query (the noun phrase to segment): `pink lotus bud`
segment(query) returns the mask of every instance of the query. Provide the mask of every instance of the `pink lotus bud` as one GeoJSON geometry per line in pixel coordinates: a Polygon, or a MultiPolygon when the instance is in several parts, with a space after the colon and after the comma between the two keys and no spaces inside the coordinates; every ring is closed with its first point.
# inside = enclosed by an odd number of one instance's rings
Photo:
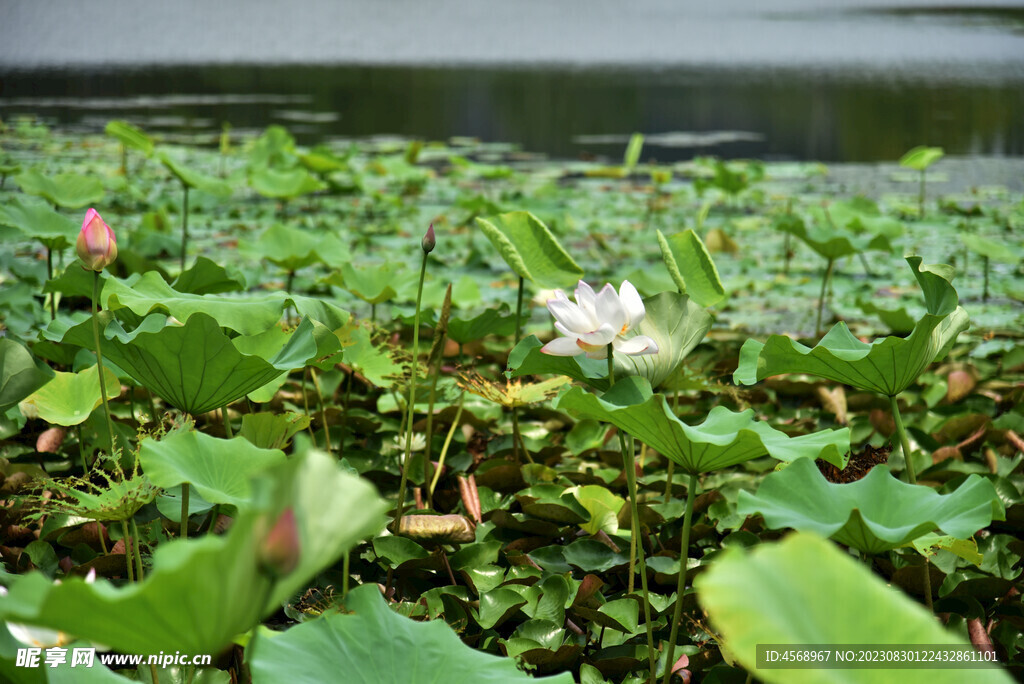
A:
{"type": "Polygon", "coordinates": [[[432,222],[421,242],[421,246],[424,252],[428,254],[434,249],[436,242],[435,234],[432,222]]]}
{"type": "Polygon", "coordinates": [[[117,259],[117,247],[114,233],[95,209],[90,208],[85,217],[76,245],[78,255],[87,270],[100,271],[117,259]]]}
{"type": "Polygon", "coordinates": [[[284,510],[260,546],[259,557],[261,567],[269,574],[276,577],[280,577],[290,573],[298,566],[300,554],[300,547],[299,534],[293,509],[290,507],[284,510]]]}

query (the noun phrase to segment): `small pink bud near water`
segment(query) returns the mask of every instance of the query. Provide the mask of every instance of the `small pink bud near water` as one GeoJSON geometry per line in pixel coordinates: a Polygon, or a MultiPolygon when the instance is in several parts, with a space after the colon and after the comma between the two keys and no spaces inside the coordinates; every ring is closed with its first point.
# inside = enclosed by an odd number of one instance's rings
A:
{"type": "Polygon", "coordinates": [[[433,250],[436,244],[436,238],[432,222],[421,242],[421,246],[424,252],[428,254],[433,250]]]}
{"type": "Polygon", "coordinates": [[[259,552],[259,558],[262,568],[270,574],[276,577],[282,577],[292,572],[298,566],[300,555],[299,533],[293,508],[289,507],[283,511],[261,544],[259,552]]]}
{"type": "Polygon", "coordinates": [[[90,208],[85,217],[76,244],[77,253],[87,270],[101,271],[117,259],[117,247],[114,233],[95,209],[90,208]]]}

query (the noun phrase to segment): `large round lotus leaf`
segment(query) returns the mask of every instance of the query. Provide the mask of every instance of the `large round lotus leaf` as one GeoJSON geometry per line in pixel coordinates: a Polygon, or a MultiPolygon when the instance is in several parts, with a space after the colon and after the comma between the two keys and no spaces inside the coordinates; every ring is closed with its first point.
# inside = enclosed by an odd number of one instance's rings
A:
{"type": "Polygon", "coordinates": [[[231,440],[220,439],[191,430],[181,430],[168,435],[161,440],[143,439],[138,457],[144,472],[156,486],[166,489],[188,483],[208,502],[216,504],[229,504],[241,508],[251,506],[252,488],[251,479],[255,474],[286,461],[284,453],[276,449],[261,449],[240,436],[231,440]]]}
{"type": "Polygon", "coordinates": [[[51,204],[33,198],[13,196],[0,205],[0,224],[10,226],[19,230],[28,237],[38,240],[50,249],[64,249],[75,244],[80,227],[73,220],[54,210],[51,204]]]}
{"type": "Polygon", "coordinates": [[[232,192],[231,187],[225,182],[219,179],[202,173],[186,166],[172,157],[165,149],[158,153],[158,159],[170,173],[186,186],[217,197],[229,197],[232,192]]]}
{"type": "Polygon", "coordinates": [[[262,233],[247,248],[254,253],[287,271],[293,272],[315,263],[332,264],[338,263],[350,257],[348,248],[338,238],[326,234],[320,235],[307,231],[289,227],[281,224],[275,224],[262,233]]]}
{"type": "Polygon", "coordinates": [[[945,355],[959,334],[969,327],[969,316],[957,303],[957,294],[950,282],[952,271],[948,266],[938,265],[921,268],[921,257],[907,257],[924,292],[927,312],[917,323],[907,338],[888,337],[866,344],[852,334],[844,323],[840,322],[811,349],[785,336],[773,335],[764,343],[748,339],[741,349],[739,365],[733,376],[737,384],[751,385],[767,377],[787,373],[803,373],[838,381],[860,389],[870,390],[893,397],[908,387],[929,364],[945,355]]]}
{"type": "Polygon", "coordinates": [[[368,482],[348,473],[333,458],[312,450],[259,475],[253,483],[253,507],[237,518],[227,535],[207,535],[195,540],[163,542],[153,556],[153,567],[143,582],[118,587],[103,579],[91,584],[73,577],[57,584],[38,571],[7,580],[12,582],[8,596],[0,599],[0,619],[57,629],[126,653],[216,653],[299,590],[361,540],[383,529],[387,505],[368,482]],[[274,523],[286,508],[293,509],[298,532],[300,553],[297,568],[276,581],[258,566],[258,552],[274,523]]]}
{"type": "Polygon", "coordinates": [[[343,262],[338,268],[338,272],[327,279],[328,283],[342,287],[366,302],[372,304],[379,304],[394,298],[397,293],[395,280],[397,274],[404,270],[402,265],[394,262],[358,267],[348,262],[343,262]]]}
{"type": "Polygon", "coordinates": [[[34,169],[29,169],[14,177],[15,181],[26,194],[42,197],[51,204],[70,209],[80,209],[100,202],[104,196],[104,191],[100,181],[97,177],[70,173],[46,176],[34,169]]]}
{"type": "Polygon", "coordinates": [[[627,378],[618,382],[602,398],[575,387],[557,399],[556,408],[572,411],[589,418],[611,423],[652,447],[691,474],[713,471],[766,455],[785,461],[821,458],[841,468],[845,467],[848,456],[850,440],[849,429],[825,430],[793,438],[754,419],[753,409],[736,414],[723,407],[714,407],[701,425],[689,426],[674,415],[663,394],[652,394],[649,383],[640,378],[627,378]]]}
{"type": "MultiPolygon", "coordinates": [[[[53,425],[70,426],[82,424],[102,402],[100,387],[98,366],[94,365],[77,373],[56,372],[53,378],[20,403],[20,410],[26,417],[39,418],[53,425]]],[[[104,368],[104,375],[108,401],[120,396],[121,386],[117,376],[108,368],[104,368]]]]}
{"type": "Polygon", "coordinates": [[[567,288],[573,286],[583,275],[583,271],[555,238],[545,224],[532,214],[525,211],[517,211],[486,218],[477,218],[476,223],[496,248],[509,266],[516,274],[542,288],[567,288]]]}
{"type": "Polygon", "coordinates": [[[965,651],[974,647],[941,626],[934,616],[871,573],[865,566],[817,535],[796,533],[777,544],[759,545],[751,553],[732,547],[694,581],[700,601],[728,650],[749,672],[756,672],[757,679],[772,684],[887,684],[891,682],[911,684],[1008,683],[1013,681],[1004,671],[994,668],[968,670],[911,668],[903,669],[769,669],[756,656],[757,646],[815,644],[827,647],[854,648],[858,645],[948,645],[965,651]]]}
{"type": "MultiPolygon", "coordinates": [[[[256,336],[230,338],[226,336],[217,320],[203,313],[196,313],[179,325],[172,324],[161,314],[148,315],[132,332],[126,332],[118,320],[112,320],[110,312],[103,312],[104,329],[103,354],[138,382],[181,410],[195,415],[225,406],[274,379],[284,372],[299,368],[339,350],[340,343],[335,335],[323,332],[323,327],[306,319],[290,334],[284,335],[273,329],[256,336]]],[[[66,330],[59,341],[89,348],[94,346],[90,320],[66,330]]]]}
{"type": "Polygon", "coordinates": [[[813,462],[803,459],[765,478],[755,496],[743,490],[739,494],[737,512],[741,515],[761,514],[771,529],[792,528],[825,536],[862,551],[877,554],[903,545],[936,529],[956,538],[969,538],[978,530],[987,527],[994,519],[1005,520],[1003,506],[992,483],[978,475],[971,475],[952,493],[942,496],[931,488],[904,483],[893,477],[887,466],[877,466],[863,479],[847,484],[833,484],[825,479],[813,462]]]}
{"type": "Polygon", "coordinates": [[[264,197],[280,199],[291,199],[322,190],[326,188],[326,184],[318,179],[303,168],[299,167],[285,170],[264,167],[252,171],[249,179],[251,187],[264,197]]]}
{"type": "Polygon", "coordinates": [[[318,684],[342,679],[353,684],[403,684],[411,682],[431,682],[489,684],[533,681],[572,684],[571,673],[535,679],[517,668],[516,661],[475,650],[463,644],[444,621],[415,622],[393,612],[384,601],[377,586],[370,584],[353,589],[344,600],[347,613],[335,613],[291,628],[279,636],[259,640],[249,658],[254,684],[275,684],[282,682],[318,684]]]}
{"type": "Polygon", "coordinates": [[[10,339],[2,338],[0,342],[0,413],[4,412],[43,386],[54,377],[54,372],[46,365],[36,360],[26,347],[10,339]]]}
{"type": "Polygon", "coordinates": [[[690,229],[666,237],[659,229],[657,234],[663,260],[679,292],[688,294],[703,307],[713,306],[723,300],[726,294],[717,269],[705,245],[697,233],[690,229]]]}

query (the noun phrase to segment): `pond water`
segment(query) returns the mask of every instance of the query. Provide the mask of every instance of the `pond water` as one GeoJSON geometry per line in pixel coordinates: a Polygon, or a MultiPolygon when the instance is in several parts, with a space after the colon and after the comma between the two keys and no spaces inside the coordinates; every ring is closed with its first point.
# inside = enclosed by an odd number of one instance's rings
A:
{"type": "Polygon", "coordinates": [[[274,122],[286,125],[304,144],[331,138],[390,134],[435,139],[469,135],[559,157],[620,156],[630,132],[648,135],[644,158],[671,161],[702,155],[839,162],[893,160],[916,144],[942,145],[952,155],[1024,157],[1024,10],[1018,3],[996,1],[981,7],[938,1],[897,0],[882,6],[861,0],[698,3],[640,0],[627,12],[610,0],[496,3],[441,0],[426,7],[411,0],[375,4],[298,0],[286,12],[269,0],[143,4],[122,0],[54,0],[44,3],[11,3],[0,8],[0,119],[28,113],[73,128],[99,131],[110,118],[123,118],[151,131],[213,142],[225,121],[238,130],[261,129],[274,122]]]}

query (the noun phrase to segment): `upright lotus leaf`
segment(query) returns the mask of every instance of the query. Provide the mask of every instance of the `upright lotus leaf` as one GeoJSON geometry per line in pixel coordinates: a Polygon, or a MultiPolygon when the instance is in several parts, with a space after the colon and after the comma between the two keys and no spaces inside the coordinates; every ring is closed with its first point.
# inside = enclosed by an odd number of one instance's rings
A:
{"type": "Polygon", "coordinates": [[[825,479],[813,462],[803,459],[765,477],[755,496],[743,490],[739,494],[737,512],[741,515],[761,514],[770,529],[788,528],[817,533],[867,553],[876,554],[902,546],[936,529],[956,538],[966,539],[995,520],[1005,520],[1004,508],[991,482],[977,474],[971,475],[951,494],[941,495],[931,488],[901,482],[892,476],[887,466],[877,466],[863,479],[847,484],[834,484],[825,479]]]}
{"type": "Polygon", "coordinates": [[[232,192],[231,187],[222,180],[195,170],[188,167],[174,158],[167,150],[161,150],[157,152],[157,157],[167,170],[185,186],[216,197],[223,198],[229,197],[232,192]]]}
{"type": "Polygon", "coordinates": [[[52,205],[70,209],[78,209],[101,202],[104,196],[104,191],[101,183],[97,177],[70,173],[47,176],[34,169],[28,169],[13,178],[25,193],[43,198],[52,205]]]}
{"type": "Polygon", "coordinates": [[[140,129],[124,121],[115,120],[107,123],[105,129],[105,133],[117,139],[124,147],[134,149],[142,153],[149,158],[154,153],[155,147],[153,138],[147,135],[140,129]]]}
{"type": "Polygon", "coordinates": [[[244,438],[220,439],[192,430],[179,430],[158,441],[151,439],[142,439],[139,460],[144,472],[156,486],[167,489],[188,483],[210,504],[228,504],[247,510],[252,504],[252,478],[257,474],[286,461],[285,453],[276,449],[263,449],[255,446],[244,438]]]}
{"type": "Polygon", "coordinates": [[[453,317],[449,322],[447,334],[449,338],[459,344],[465,344],[492,335],[504,337],[514,334],[515,330],[515,315],[508,312],[508,307],[503,305],[501,309],[487,309],[472,318],[463,318],[453,317]]]}
{"type": "Polygon", "coordinates": [[[260,194],[268,198],[279,199],[292,199],[325,189],[327,185],[301,167],[297,167],[285,170],[267,167],[262,167],[251,172],[249,178],[250,186],[260,194]]]}
{"type": "MultiPolygon", "coordinates": [[[[160,314],[150,314],[130,333],[108,312],[101,312],[104,331],[103,354],[148,389],[181,410],[196,415],[221,407],[242,397],[277,377],[284,372],[299,368],[340,348],[337,337],[330,335],[336,345],[335,349],[319,347],[313,322],[306,318],[272,354],[266,349],[259,355],[239,349],[247,344],[256,348],[263,347],[262,340],[241,337],[231,338],[226,336],[217,320],[201,312],[193,314],[184,324],[176,325],[160,314]]],[[[59,341],[89,348],[93,347],[91,321],[86,321],[65,331],[59,341]]]]}
{"type": "Polygon", "coordinates": [[[292,458],[257,477],[253,484],[253,509],[239,516],[226,535],[207,535],[195,540],[163,542],[153,555],[153,567],[143,582],[118,587],[102,579],[90,584],[76,577],[57,585],[36,571],[13,579],[9,595],[0,599],[0,619],[57,629],[126,653],[216,653],[279,606],[359,541],[383,528],[387,505],[366,481],[348,473],[332,458],[318,451],[292,458]],[[274,522],[289,507],[294,513],[299,540],[299,563],[292,572],[276,579],[259,567],[257,556],[274,522]]]}
{"type": "Polygon", "coordinates": [[[1024,246],[1024,242],[1018,240],[1016,245],[1011,241],[999,241],[970,233],[961,232],[959,236],[964,245],[973,252],[981,256],[1000,263],[1015,264],[1022,260],[1021,246],[1024,246]]]}
{"type": "Polygon", "coordinates": [[[559,243],[545,224],[532,214],[525,211],[517,211],[486,218],[476,218],[476,223],[496,248],[509,266],[516,274],[542,288],[568,288],[575,285],[583,276],[583,271],[559,243]]]}
{"type": "Polygon", "coordinates": [[[793,235],[801,240],[827,261],[834,261],[842,257],[864,252],[870,249],[880,249],[888,251],[891,247],[886,237],[869,234],[859,234],[844,227],[836,226],[824,212],[813,212],[814,222],[809,226],[802,217],[796,214],[787,214],[778,218],[775,223],[776,229],[793,235]]]}
{"type": "Polygon", "coordinates": [[[22,345],[8,338],[0,338],[0,413],[4,412],[24,399],[43,386],[54,377],[54,372],[42,362],[35,359],[30,351],[22,345]]]}
{"type": "Polygon", "coordinates": [[[340,263],[337,273],[327,280],[330,284],[342,287],[369,304],[379,304],[394,298],[397,293],[395,286],[396,273],[403,270],[401,264],[391,261],[380,264],[358,267],[349,262],[340,263]]]}
{"type": "Polygon", "coordinates": [[[725,292],[717,269],[705,245],[695,231],[689,229],[667,237],[659,230],[657,234],[663,260],[680,293],[688,294],[703,307],[713,306],[725,299],[725,292]]]}
{"type": "Polygon", "coordinates": [[[1013,679],[997,667],[966,670],[913,668],[887,669],[774,669],[757,659],[758,646],[814,644],[841,649],[858,645],[949,645],[969,653],[974,646],[941,626],[936,617],[870,572],[866,567],[828,541],[814,535],[797,533],[776,544],[760,544],[751,551],[731,547],[694,581],[700,603],[731,654],[758,679],[769,684],[815,684],[824,681],[846,684],[887,684],[894,681],[911,684],[953,684],[967,680],[981,684],[1009,684],[1013,679]]]}
{"type": "Polygon", "coordinates": [[[261,640],[249,656],[254,684],[270,684],[285,681],[301,684],[335,681],[341,672],[348,673],[348,678],[361,684],[392,684],[396,682],[444,682],[448,684],[498,684],[539,681],[554,684],[571,684],[573,679],[570,673],[536,679],[518,669],[514,659],[500,657],[466,646],[443,620],[417,622],[396,614],[387,604],[376,585],[363,585],[352,590],[345,598],[346,613],[337,612],[293,627],[271,639],[261,640]]]}
{"type": "Polygon", "coordinates": [[[793,438],[754,419],[753,409],[735,413],[721,406],[712,409],[704,422],[696,426],[685,425],[670,409],[664,395],[652,393],[649,383],[641,378],[631,377],[618,381],[601,398],[576,386],[556,400],[556,408],[573,411],[586,417],[610,423],[639,439],[679,465],[689,474],[697,474],[720,469],[766,455],[784,461],[821,458],[843,469],[848,459],[850,440],[850,429],[826,430],[793,438]]]}
{"type": "Polygon", "coordinates": [[[38,240],[46,247],[53,250],[61,250],[75,244],[80,227],[74,221],[54,210],[52,205],[37,199],[14,196],[7,199],[0,206],[0,225],[6,225],[17,229],[30,238],[38,240]]]}
{"type": "Polygon", "coordinates": [[[917,146],[905,153],[899,162],[901,166],[915,170],[923,171],[944,156],[944,149],[940,147],[917,146]]]}
{"type": "MultiPolygon", "coordinates": [[[[77,373],[56,372],[51,380],[20,402],[20,409],[23,415],[34,418],[39,418],[53,425],[70,426],[82,424],[102,402],[100,387],[98,366],[92,366],[77,373]]],[[[116,398],[120,393],[121,387],[117,376],[109,369],[104,369],[108,400],[116,398]]]]}
{"type": "Polygon", "coordinates": [[[216,319],[221,326],[245,335],[260,333],[278,324],[286,306],[290,304],[296,308],[300,316],[307,316],[333,330],[340,328],[348,321],[349,316],[347,312],[323,300],[278,292],[243,297],[221,296],[210,294],[200,295],[180,292],[171,287],[158,273],[150,271],[137,278],[122,279],[106,278],[101,295],[101,302],[107,309],[116,310],[124,307],[140,317],[159,311],[184,321],[195,313],[204,313],[216,319]]]}
{"type": "Polygon", "coordinates": [[[198,256],[192,267],[180,273],[171,285],[172,289],[180,293],[198,295],[219,294],[227,292],[243,291],[246,287],[244,277],[232,269],[231,271],[204,256],[198,256]]]}
{"type": "Polygon", "coordinates": [[[843,322],[838,323],[811,349],[785,336],[773,335],[765,343],[749,340],[743,345],[734,379],[737,384],[751,385],[767,377],[787,373],[804,373],[842,382],[857,388],[874,391],[892,397],[906,389],[929,364],[945,355],[959,333],[969,327],[969,316],[958,304],[957,294],[951,283],[952,269],[946,265],[921,266],[921,257],[906,257],[924,293],[927,312],[918,322],[907,338],[887,337],[866,344],[854,336],[843,322]]]}
{"type": "Polygon", "coordinates": [[[279,224],[275,224],[260,235],[253,246],[258,255],[289,272],[293,272],[315,263],[334,264],[350,258],[349,252],[346,246],[337,238],[332,235],[320,235],[279,224]]]}
{"type": "MultiPolygon", "coordinates": [[[[703,339],[712,324],[711,316],[687,295],[670,292],[664,292],[643,300],[646,314],[634,334],[646,335],[655,341],[659,350],[657,354],[633,356],[622,354],[614,355],[615,377],[636,376],[646,378],[653,387],[659,386],[677,370],[687,356],[703,339]]],[[[518,344],[509,356],[510,377],[532,374],[556,373],[572,377],[600,390],[607,389],[607,361],[588,359],[585,355],[563,357],[542,353],[541,344],[533,335],[518,344]]]]}

